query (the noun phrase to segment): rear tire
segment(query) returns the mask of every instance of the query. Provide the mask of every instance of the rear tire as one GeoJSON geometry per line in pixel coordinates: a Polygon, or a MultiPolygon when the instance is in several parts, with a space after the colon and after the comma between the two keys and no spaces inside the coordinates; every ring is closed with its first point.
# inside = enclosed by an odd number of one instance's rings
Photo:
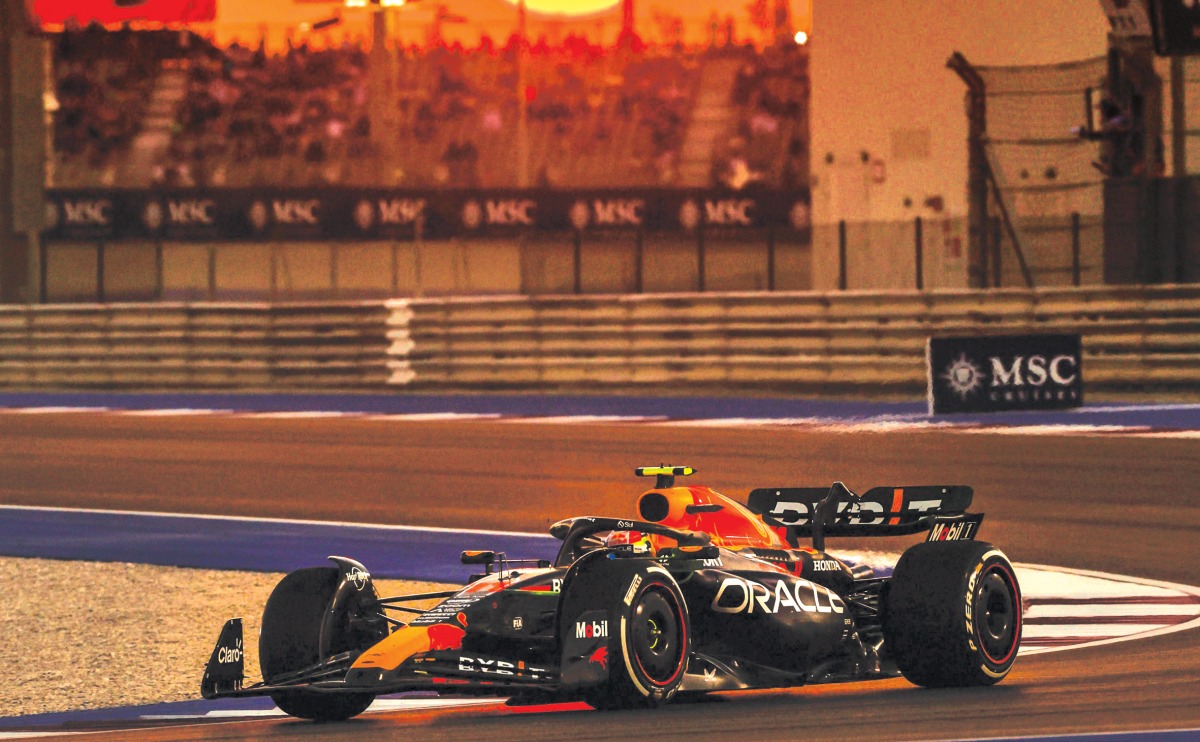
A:
{"type": "MultiPolygon", "coordinates": [[[[317,567],[298,570],[289,574],[276,586],[265,606],[259,644],[260,664],[264,681],[269,684],[278,682],[290,674],[322,661],[320,635],[323,617],[335,595],[339,580],[339,569],[331,567],[317,567]]],[[[370,706],[375,696],[371,693],[329,693],[306,690],[272,692],[271,698],[281,710],[292,716],[318,721],[341,721],[360,714],[370,706]]],[[[364,649],[382,638],[360,630],[352,630],[349,623],[358,606],[353,600],[338,608],[334,624],[337,629],[328,649],[330,654],[364,649]]],[[[372,586],[370,598],[376,597],[372,586]]]]}
{"type": "Polygon", "coordinates": [[[624,601],[624,590],[614,601],[621,610],[615,641],[621,653],[608,662],[609,683],[586,690],[584,700],[597,709],[612,709],[656,706],[669,701],[682,683],[691,650],[690,624],[685,600],[674,578],[659,568],[649,568],[637,574],[641,581],[627,606],[624,601]]]}
{"type": "Polygon", "coordinates": [[[1006,677],[1016,657],[1021,640],[1021,594],[1012,565],[1002,551],[987,543],[965,541],[961,542],[925,542],[912,547],[903,554],[886,589],[883,614],[885,645],[904,677],[914,684],[929,687],[953,687],[991,685],[1006,677]]]}

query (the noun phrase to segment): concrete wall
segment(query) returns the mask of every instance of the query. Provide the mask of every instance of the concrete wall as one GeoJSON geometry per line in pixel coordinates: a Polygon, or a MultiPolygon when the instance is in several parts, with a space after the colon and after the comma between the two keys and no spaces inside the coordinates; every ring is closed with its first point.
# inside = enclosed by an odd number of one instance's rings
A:
{"type": "MultiPolygon", "coordinates": [[[[811,116],[814,236],[814,289],[833,288],[837,274],[821,268],[837,262],[820,257],[837,246],[818,228],[844,219],[850,221],[910,221],[915,217],[959,221],[967,212],[967,122],[964,104],[965,86],[945,62],[957,50],[975,65],[1019,65],[1056,63],[1101,55],[1106,51],[1108,25],[1097,0],[958,0],[949,3],[926,0],[814,0],[810,73],[812,77],[811,116]],[[924,205],[930,197],[941,197],[942,211],[924,205]]],[[[966,264],[962,260],[960,280],[952,270],[946,287],[966,286],[966,264]]]]}

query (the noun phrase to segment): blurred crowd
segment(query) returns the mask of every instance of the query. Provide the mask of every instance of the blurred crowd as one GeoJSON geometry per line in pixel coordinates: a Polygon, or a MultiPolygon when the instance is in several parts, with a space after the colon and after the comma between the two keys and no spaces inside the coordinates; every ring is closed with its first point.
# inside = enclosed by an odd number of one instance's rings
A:
{"type": "Polygon", "coordinates": [[[301,47],[282,55],[267,55],[262,48],[251,49],[235,43],[223,50],[204,44],[186,59],[186,93],[177,110],[166,154],[153,172],[154,180],[180,186],[254,184],[249,176],[257,172],[263,183],[336,183],[346,161],[367,154],[369,133],[366,55],[354,45],[316,51],[301,47]],[[285,161],[295,166],[296,172],[281,172],[278,165],[285,161]]]}
{"type": "Polygon", "coordinates": [[[808,56],[798,52],[795,47],[769,47],[760,54],[753,55],[743,64],[737,75],[732,92],[732,100],[739,115],[729,161],[734,165],[725,169],[726,185],[737,188],[741,178],[764,179],[786,188],[794,188],[807,182],[808,160],[807,104],[809,99],[808,56]]]}
{"type": "Polygon", "coordinates": [[[56,62],[55,147],[60,185],[179,186],[333,185],[425,187],[513,187],[522,181],[542,187],[624,187],[680,185],[680,157],[706,65],[718,60],[738,65],[728,93],[729,124],[713,143],[712,183],[739,188],[755,182],[799,186],[807,174],[807,56],[797,48],[759,50],[730,43],[701,50],[631,44],[602,48],[575,34],[552,44],[540,38],[521,56],[516,36],[500,44],[485,36],[476,48],[442,44],[392,49],[377,55],[350,41],[323,49],[292,43],[280,54],[235,43],[223,49],[187,32],[108,32],[88,29],[60,34],[56,62]],[[528,165],[517,167],[522,107],[527,134],[528,165]],[[166,118],[148,116],[148,100],[169,101],[166,118]],[[149,157],[150,167],[121,167],[149,157]],[[136,139],[152,129],[160,136],[136,139]]]}
{"type": "Polygon", "coordinates": [[[179,54],[179,35],[175,33],[135,33],[131,31],[110,32],[97,27],[59,34],[55,54],[55,87],[53,137],[53,148],[60,156],[73,159],[97,172],[103,171],[106,164],[128,148],[140,127],[145,107],[155,80],[155,68],[163,60],[179,54]]]}

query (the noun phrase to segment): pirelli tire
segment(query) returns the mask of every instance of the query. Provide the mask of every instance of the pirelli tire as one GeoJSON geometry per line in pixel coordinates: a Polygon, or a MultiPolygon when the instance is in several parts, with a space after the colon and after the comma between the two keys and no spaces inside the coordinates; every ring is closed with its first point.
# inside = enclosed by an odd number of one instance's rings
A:
{"type": "Polygon", "coordinates": [[[612,638],[607,683],[588,689],[583,699],[594,707],[602,710],[658,706],[671,700],[682,683],[691,651],[691,630],[687,604],[675,579],[664,568],[649,564],[621,582],[618,595],[613,596],[619,618],[612,638]]]}
{"type": "Polygon", "coordinates": [[[926,542],[911,547],[901,557],[884,592],[883,622],[885,646],[906,680],[924,687],[953,687],[994,685],[1009,673],[1019,649],[1022,629],[1020,589],[1012,566],[1006,556],[992,544],[970,541],[926,542]]]}
{"type": "MultiPolygon", "coordinates": [[[[321,628],[325,612],[330,609],[339,585],[339,569],[332,567],[316,567],[292,571],[279,582],[268,599],[264,611],[259,643],[260,665],[264,681],[269,684],[286,682],[289,675],[322,661],[321,628]]],[[[373,693],[331,693],[300,689],[272,693],[271,698],[280,709],[290,716],[317,721],[340,721],[362,714],[375,699],[373,693]]],[[[345,652],[359,652],[382,638],[372,631],[351,627],[350,622],[358,606],[357,599],[332,607],[336,614],[331,625],[335,628],[326,651],[330,656],[345,652]]],[[[369,598],[376,598],[371,585],[369,598]]]]}

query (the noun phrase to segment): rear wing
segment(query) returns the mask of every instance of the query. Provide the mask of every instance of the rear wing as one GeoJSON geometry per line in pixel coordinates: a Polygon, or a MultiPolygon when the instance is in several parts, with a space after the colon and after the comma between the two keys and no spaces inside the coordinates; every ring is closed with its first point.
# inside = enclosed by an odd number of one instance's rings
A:
{"type": "Polygon", "coordinates": [[[852,492],[839,481],[828,488],[761,488],[752,490],[748,499],[748,508],[760,516],[765,523],[776,528],[790,545],[797,546],[800,538],[812,537],[814,548],[824,550],[824,536],[897,536],[929,531],[929,540],[972,540],[984,515],[965,512],[973,500],[973,488],[959,485],[894,487],[876,487],[861,495],[852,492]]]}

